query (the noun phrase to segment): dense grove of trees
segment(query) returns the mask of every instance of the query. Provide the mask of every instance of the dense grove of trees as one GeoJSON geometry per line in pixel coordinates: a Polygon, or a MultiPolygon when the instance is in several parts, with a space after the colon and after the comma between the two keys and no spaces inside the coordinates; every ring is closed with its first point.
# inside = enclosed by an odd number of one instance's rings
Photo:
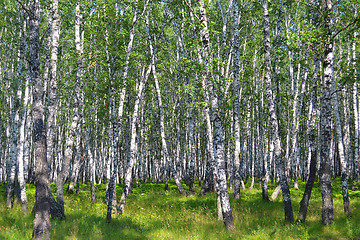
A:
{"type": "Polygon", "coordinates": [[[180,194],[195,195],[195,180],[201,185],[201,193],[217,191],[218,216],[229,230],[235,228],[229,198],[229,188],[234,190],[235,199],[241,198],[241,190],[250,178],[252,187],[257,178],[262,187],[264,200],[275,199],[281,188],[286,221],[294,221],[292,203],[288,183],[293,180],[296,189],[299,181],[307,181],[298,217],[304,223],[314,181],[319,181],[323,200],[322,221],[324,225],[331,224],[333,217],[331,179],[341,175],[345,214],[350,215],[351,211],[347,186],[357,188],[359,174],[359,119],[358,74],[360,70],[358,30],[360,26],[358,9],[360,4],[355,0],[256,1],[244,0],[130,0],[73,0],[69,1],[49,0],[2,0],[0,4],[0,182],[7,184],[7,207],[11,209],[15,198],[20,200],[25,212],[28,208],[25,183],[34,183],[36,187],[36,203],[33,210],[35,214],[33,238],[37,239],[50,238],[50,216],[61,220],[65,215],[63,185],[69,182],[67,192],[72,194],[80,183],[91,183],[92,201],[95,201],[95,184],[106,183],[107,222],[111,221],[112,213],[124,213],[127,198],[134,184],[140,185],[148,181],[156,182],[174,180],[180,194]],[[270,180],[280,184],[270,198],[267,187],[270,180]],[[116,196],[117,183],[124,183],[123,195],[116,196]],[[50,191],[50,182],[56,182],[56,194],[50,191]]]}

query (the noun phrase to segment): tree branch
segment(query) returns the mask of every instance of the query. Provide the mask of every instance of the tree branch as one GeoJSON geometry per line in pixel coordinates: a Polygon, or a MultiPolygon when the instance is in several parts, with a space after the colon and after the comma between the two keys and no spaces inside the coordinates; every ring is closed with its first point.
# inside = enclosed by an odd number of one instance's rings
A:
{"type": "Polygon", "coordinates": [[[359,17],[355,18],[353,22],[350,23],[341,29],[336,33],[332,36],[332,40],[333,39],[339,34],[343,31],[345,30],[356,23],[358,20],[359,22],[359,17]]]}
{"type": "Polygon", "coordinates": [[[139,17],[137,17],[133,24],[133,28],[134,27],[138,20],[142,18],[146,10],[147,6],[149,2],[149,0],[147,0],[144,5],[143,11],[142,12],[139,17]]]}
{"type": "Polygon", "coordinates": [[[20,0],[17,0],[17,1],[25,12],[29,15],[30,18],[30,12],[29,11],[23,4],[20,0]]]}
{"type": "Polygon", "coordinates": [[[200,23],[201,21],[194,11],[193,10],[191,6],[187,1],[188,0],[184,0],[184,1],[189,8],[190,10],[193,14],[198,20],[200,23]]]}
{"type": "Polygon", "coordinates": [[[44,33],[41,38],[40,43],[40,48],[42,45],[43,41],[46,35],[47,36],[49,33],[50,28],[51,26],[49,22],[47,29],[44,31],[44,33]]]}

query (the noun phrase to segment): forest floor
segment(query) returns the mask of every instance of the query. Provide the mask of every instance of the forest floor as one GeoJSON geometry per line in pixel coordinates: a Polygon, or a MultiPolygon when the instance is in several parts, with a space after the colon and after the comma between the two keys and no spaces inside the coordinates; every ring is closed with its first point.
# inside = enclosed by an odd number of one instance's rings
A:
{"type": "MultiPolygon", "coordinates": [[[[124,214],[120,216],[114,216],[110,224],[106,223],[106,206],[104,202],[106,185],[97,185],[96,196],[96,203],[91,203],[90,196],[90,185],[81,184],[79,195],[65,195],[65,202],[66,220],[51,220],[51,239],[107,239],[247,239],[360,239],[360,191],[350,191],[350,201],[352,213],[352,217],[347,219],[343,211],[340,179],[337,179],[333,184],[334,210],[334,223],[330,226],[321,226],[321,193],[316,182],[310,202],[306,224],[297,223],[284,223],[284,214],[281,193],[277,199],[271,202],[265,202],[261,199],[262,193],[258,183],[255,184],[254,189],[242,191],[240,200],[233,200],[233,191],[230,191],[231,203],[235,224],[235,231],[231,232],[226,231],[222,222],[217,220],[216,201],[215,193],[209,193],[205,196],[198,195],[190,197],[181,196],[178,192],[174,183],[169,184],[170,191],[164,191],[164,184],[145,183],[139,188],[134,186],[133,193],[128,197],[124,214]]],[[[14,208],[10,210],[5,208],[5,183],[0,188],[0,239],[30,239],[33,225],[33,216],[31,212],[34,202],[36,188],[32,185],[27,185],[27,191],[29,203],[29,214],[23,214],[19,203],[14,204],[14,208]]],[[[299,182],[300,190],[295,190],[291,184],[291,194],[294,213],[294,217],[297,217],[300,202],[306,183],[299,182]]],[[[121,195],[122,185],[118,185],[117,190],[118,200],[121,195]]],[[[269,184],[269,194],[275,189],[275,184],[269,184]]],[[[51,185],[54,193],[56,185],[51,185]]],[[[197,192],[201,192],[198,185],[197,192]]]]}

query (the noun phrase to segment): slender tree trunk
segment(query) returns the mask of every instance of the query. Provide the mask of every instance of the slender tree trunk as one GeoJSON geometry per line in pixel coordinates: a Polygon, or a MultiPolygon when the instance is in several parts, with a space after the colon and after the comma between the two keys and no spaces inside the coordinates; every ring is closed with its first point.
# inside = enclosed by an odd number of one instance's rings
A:
{"type": "Polygon", "coordinates": [[[321,98],[320,121],[320,140],[321,144],[320,151],[320,171],[319,175],[322,198],[322,222],[325,226],[331,224],[333,220],[333,205],[331,183],[331,166],[330,149],[332,132],[331,129],[331,121],[332,111],[331,106],[332,90],[331,86],[332,82],[333,52],[332,33],[331,29],[332,21],[329,15],[332,11],[332,0],[326,0],[325,4],[326,4],[325,8],[326,13],[325,20],[325,25],[326,33],[324,47],[323,74],[323,82],[321,98]]]}
{"type": "Polygon", "coordinates": [[[189,103],[188,116],[188,131],[189,145],[188,143],[189,149],[189,156],[190,160],[189,163],[189,194],[191,196],[195,195],[195,150],[194,129],[193,108],[192,104],[193,104],[191,93],[189,93],[189,100],[188,105],[189,103]]]}
{"type": "MultiPolygon", "coordinates": [[[[209,79],[210,78],[210,74],[209,70],[206,70],[202,79],[202,84],[205,94],[205,101],[208,105],[211,98],[211,105],[213,113],[214,134],[213,145],[212,144],[212,138],[211,125],[209,113],[209,109],[207,106],[205,111],[207,124],[208,138],[209,142],[211,142],[210,147],[210,152],[214,151],[216,153],[213,159],[215,159],[214,166],[216,162],[216,167],[213,167],[214,173],[218,172],[216,178],[217,184],[217,195],[220,199],[221,204],[220,204],[223,220],[227,230],[234,230],[234,223],[230,205],[226,179],[224,156],[223,127],[219,112],[219,96],[215,93],[216,89],[214,89],[213,84],[209,79]]],[[[209,33],[207,19],[207,10],[206,12],[204,1],[200,0],[200,19],[202,26],[200,33],[201,37],[205,64],[207,68],[211,68],[209,37],[209,33]]]]}
{"type": "Polygon", "coordinates": [[[234,102],[234,139],[235,137],[234,166],[235,175],[234,184],[234,198],[239,200],[240,196],[240,183],[241,179],[240,172],[240,147],[241,149],[240,142],[240,115],[239,82],[239,74],[240,76],[239,69],[239,0],[233,0],[234,8],[234,43],[233,52],[234,78],[233,82],[234,96],[235,97],[234,102]]]}
{"type": "MultiPolygon", "coordinates": [[[[56,124],[57,102],[57,98],[56,94],[57,88],[57,71],[58,49],[59,45],[60,23],[59,19],[58,8],[59,0],[52,0],[52,6],[53,16],[51,34],[51,47],[50,70],[49,86],[48,99],[48,104],[47,133],[47,158],[49,163],[53,162],[55,151],[54,145],[56,124]]],[[[57,169],[52,169],[55,171],[57,169]]]]}
{"type": "Polygon", "coordinates": [[[285,215],[285,220],[290,222],[294,221],[289,187],[287,181],[285,173],[285,168],[284,163],[282,159],[282,151],[279,133],[278,122],[273,98],[271,76],[271,67],[270,48],[271,50],[270,41],[270,26],[268,8],[268,0],[263,0],[264,34],[265,63],[265,74],[266,94],[269,110],[271,122],[272,133],[274,144],[275,161],[277,166],[280,179],[280,183],[282,191],[284,207],[285,215]]]}
{"type": "Polygon", "coordinates": [[[26,36],[26,19],[24,19],[23,22],[22,36],[21,38],[19,54],[19,63],[18,69],[19,81],[21,81],[21,87],[17,90],[19,91],[17,95],[19,96],[23,85],[25,86],[25,91],[23,97],[23,103],[22,108],[21,121],[19,121],[19,141],[17,155],[17,178],[19,185],[19,189],[20,199],[22,204],[22,208],[23,212],[27,212],[28,208],[28,203],[26,193],[26,188],[24,174],[24,153],[26,133],[28,129],[26,129],[26,120],[28,109],[27,111],[29,100],[29,79],[26,75],[26,80],[21,79],[22,71],[22,63],[27,49],[26,36]]]}
{"type": "MultiPolygon", "coordinates": [[[[22,95],[23,71],[23,62],[25,54],[25,42],[26,40],[24,36],[25,35],[24,31],[26,30],[26,20],[24,19],[22,28],[20,28],[19,39],[19,48],[17,56],[17,66],[16,79],[13,80],[14,84],[13,89],[13,98],[9,97],[10,98],[10,107],[11,111],[10,124],[11,133],[10,131],[10,157],[7,163],[7,179],[6,194],[7,198],[6,205],[7,208],[12,208],[14,200],[15,192],[15,187],[17,183],[16,177],[18,173],[17,171],[19,162],[19,158],[20,143],[18,143],[18,134],[20,126],[20,117],[19,115],[22,95]]],[[[20,11],[20,17],[22,15],[20,11]]]]}
{"type": "Polygon", "coordinates": [[[6,207],[10,209],[13,205],[15,193],[15,185],[16,171],[18,146],[17,137],[19,118],[19,108],[20,100],[18,94],[18,86],[16,86],[13,99],[10,100],[11,113],[10,126],[11,131],[10,134],[10,152],[8,161],[6,165],[7,180],[6,193],[7,200],[6,203],[6,207]]]}
{"type": "MultiPolygon", "coordinates": [[[[82,136],[82,128],[81,119],[82,113],[81,115],[81,111],[79,108],[79,118],[78,127],[76,131],[76,135],[74,147],[75,153],[72,164],[71,173],[69,177],[69,183],[67,191],[67,193],[72,194],[74,193],[74,190],[77,179],[80,171],[81,166],[82,152],[81,146],[82,136]]],[[[83,102],[79,98],[79,103],[83,102]]]]}
{"type": "Polygon", "coordinates": [[[262,189],[262,199],[269,202],[268,189],[269,174],[268,167],[268,162],[267,157],[264,156],[263,145],[264,140],[263,136],[263,132],[262,113],[263,97],[261,93],[261,83],[260,76],[258,77],[257,90],[258,95],[257,98],[258,102],[257,107],[257,118],[258,116],[257,127],[258,136],[259,142],[258,140],[259,154],[258,158],[262,163],[262,173],[261,177],[262,189]]]}
{"type": "MultiPolygon", "coordinates": [[[[342,183],[342,191],[343,197],[344,211],[347,216],[351,215],[350,214],[350,205],[348,187],[348,177],[347,156],[345,156],[345,151],[343,139],[342,125],[341,123],[339,105],[336,88],[335,77],[333,76],[331,77],[332,91],[332,102],[335,118],[335,127],[337,140],[338,144],[338,148],[340,160],[341,175],[342,183]]],[[[332,74],[334,74],[333,71],[332,74]]]]}
{"type": "Polygon", "coordinates": [[[95,203],[95,180],[95,165],[94,156],[92,151],[92,147],[91,130],[92,126],[90,125],[88,128],[86,136],[86,148],[87,154],[89,161],[89,171],[90,179],[91,197],[92,203],[95,203]]]}
{"type": "MultiPolygon", "coordinates": [[[[110,115],[109,137],[110,145],[110,156],[109,161],[112,167],[111,179],[108,175],[107,184],[108,189],[107,194],[109,196],[108,200],[107,221],[108,223],[111,222],[111,214],[116,212],[116,207],[117,203],[116,198],[116,179],[118,168],[118,150],[119,134],[120,128],[117,126],[118,122],[115,107],[116,109],[115,94],[115,90],[113,78],[113,75],[111,71],[111,65],[109,51],[109,34],[106,26],[105,33],[105,43],[106,57],[108,68],[108,77],[110,81],[109,95],[110,99],[110,107],[109,111],[110,115]]],[[[105,5],[103,7],[104,14],[106,17],[106,10],[105,5]]]]}
{"type": "MultiPolygon", "coordinates": [[[[315,181],[316,174],[317,168],[317,142],[315,138],[316,135],[315,124],[317,109],[317,98],[318,90],[317,92],[318,82],[318,76],[320,61],[320,56],[315,55],[313,62],[313,69],[312,84],[310,102],[309,106],[308,123],[308,128],[307,133],[308,137],[309,155],[310,163],[308,176],[306,184],[305,189],[300,205],[299,215],[298,217],[301,222],[304,223],[306,219],[309,202],[311,195],[312,188],[315,181]]],[[[317,14],[313,7],[311,10],[311,23],[316,26],[318,25],[317,14]]],[[[316,0],[312,0],[312,4],[317,5],[318,1],[316,0]]]]}
{"type": "Polygon", "coordinates": [[[133,180],[132,176],[132,172],[133,168],[136,163],[137,153],[137,142],[136,144],[137,136],[137,127],[138,123],[139,111],[140,102],[142,98],[142,93],[151,71],[151,69],[154,59],[154,55],[152,55],[151,61],[145,72],[145,66],[139,83],[136,99],[135,101],[133,114],[131,120],[131,130],[130,151],[128,155],[129,157],[126,168],[126,174],[125,172],[124,182],[125,186],[119,204],[119,214],[123,214],[127,197],[130,194],[132,181],[133,180]]]}
{"type": "MultiPolygon", "coordinates": [[[[358,81],[356,69],[354,69],[355,77],[354,75],[355,80],[353,84],[353,101],[354,121],[354,169],[355,167],[354,176],[355,184],[358,179],[359,175],[359,154],[360,156],[359,147],[359,137],[360,133],[359,126],[360,122],[359,113],[359,105],[358,92],[358,88],[357,79],[358,81]]],[[[352,48],[352,56],[354,68],[355,68],[356,60],[356,42],[355,40],[357,36],[357,32],[354,33],[354,38],[352,48]]]]}
{"type": "MultiPolygon", "coordinates": [[[[79,102],[80,92],[80,83],[82,74],[83,62],[83,58],[82,56],[83,50],[80,38],[80,23],[81,21],[80,4],[78,1],[76,5],[75,34],[75,39],[77,54],[79,55],[77,61],[77,69],[74,90],[74,98],[73,105],[72,122],[69,131],[69,135],[66,139],[65,147],[66,146],[64,159],[61,170],[58,176],[56,184],[57,186],[57,202],[59,206],[59,210],[53,218],[57,218],[61,219],[65,217],[64,202],[64,198],[63,187],[66,177],[68,174],[69,168],[73,153],[74,144],[77,134],[78,123],[80,119],[79,112],[79,108],[80,100],[79,102]]],[[[80,151],[80,149],[77,150],[80,151]]]]}
{"type": "Polygon", "coordinates": [[[28,110],[27,110],[30,97],[29,96],[30,87],[29,84],[29,78],[27,78],[25,85],[25,92],[23,102],[23,110],[21,124],[19,129],[20,135],[19,147],[18,156],[18,179],[20,190],[20,197],[22,204],[22,210],[27,213],[28,207],[28,203],[26,193],[26,188],[24,174],[24,154],[25,150],[26,132],[30,129],[26,129],[26,121],[30,121],[27,118],[27,114],[28,110]]]}
{"type": "MultiPolygon", "coordinates": [[[[293,122],[292,127],[293,125],[292,134],[292,144],[290,156],[290,161],[292,162],[294,170],[293,179],[294,177],[294,188],[298,190],[298,171],[300,163],[299,161],[298,146],[298,140],[297,140],[300,124],[300,118],[302,114],[302,108],[306,85],[308,73],[307,69],[305,69],[304,76],[300,85],[301,86],[300,95],[299,97],[298,94],[298,89],[295,90],[294,102],[293,115],[293,122]]],[[[300,74],[301,73],[300,62],[299,65],[297,78],[297,82],[299,82],[300,74]]],[[[307,54],[305,57],[304,65],[306,66],[308,62],[307,58],[307,54]]]]}

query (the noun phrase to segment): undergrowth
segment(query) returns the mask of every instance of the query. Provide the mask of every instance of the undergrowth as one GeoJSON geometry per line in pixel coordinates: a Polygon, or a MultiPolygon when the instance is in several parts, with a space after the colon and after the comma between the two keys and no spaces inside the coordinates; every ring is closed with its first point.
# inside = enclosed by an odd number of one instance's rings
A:
{"type": "MultiPolygon", "coordinates": [[[[284,213],[281,195],[272,202],[266,202],[261,199],[261,189],[258,182],[253,190],[241,191],[241,200],[233,200],[233,191],[230,191],[231,201],[235,225],[235,230],[231,232],[226,231],[222,222],[217,220],[216,201],[215,193],[209,193],[204,196],[198,195],[190,197],[181,196],[178,192],[174,183],[170,182],[169,191],[164,191],[164,184],[145,183],[138,187],[134,186],[133,193],[129,195],[123,216],[114,215],[110,224],[106,223],[106,206],[104,202],[106,185],[96,185],[96,202],[92,204],[90,196],[90,185],[81,184],[79,195],[65,195],[65,204],[66,218],[62,220],[51,220],[51,239],[102,239],[106,240],[115,239],[358,239],[360,235],[360,191],[350,191],[350,200],[352,213],[352,217],[346,217],[343,211],[341,185],[339,179],[333,183],[334,211],[334,223],[330,226],[322,226],[321,221],[321,194],[316,182],[314,187],[310,202],[306,223],[302,224],[298,222],[288,223],[284,222],[284,213]]],[[[19,203],[15,203],[13,209],[6,209],[5,184],[0,186],[0,239],[30,239],[33,225],[33,216],[31,212],[35,198],[35,187],[27,184],[27,194],[29,202],[29,213],[23,214],[19,203]]],[[[290,184],[294,215],[296,219],[299,209],[299,204],[305,187],[305,183],[300,182],[298,191],[290,184]]],[[[123,185],[117,185],[117,192],[118,200],[121,195],[123,185]]],[[[276,188],[275,184],[269,184],[269,194],[276,188]]],[[[55,185],[51,185],[53,193],[57,192],[55,185]]],[[[198,193],[201,188],[196,185],[198,193]]]]}

